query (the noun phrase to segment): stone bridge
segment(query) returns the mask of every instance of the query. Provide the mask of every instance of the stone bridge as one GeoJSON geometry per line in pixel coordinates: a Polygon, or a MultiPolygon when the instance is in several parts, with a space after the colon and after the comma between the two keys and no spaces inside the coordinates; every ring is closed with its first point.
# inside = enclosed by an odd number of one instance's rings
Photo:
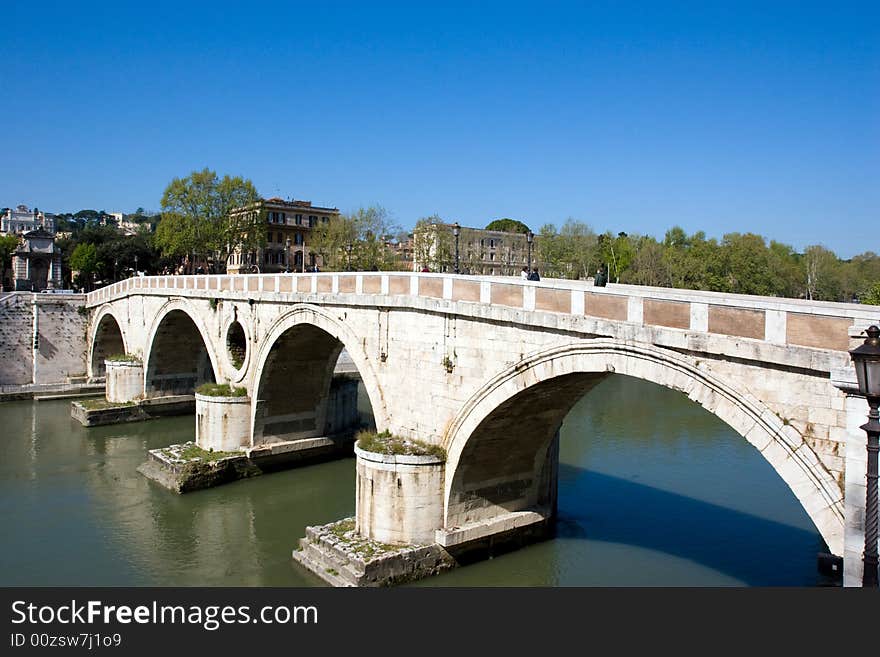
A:
{"type": "MultiPolygon", "coordinates": [[[[865,435],[858,427],[866,420],[867,403],[857,395],[848,350],[861,342],[860,332],[880,319],[879,307],[620,285],[597,288],[575,281],[525,281],[515,278],[374,272],[226,276],[222,275],[146,277],[127,279],[89,294],[89,375],[105,376],[105,356],[121,351],[141,358],[132,395],[155,396],[189,393],[202,381],[228,382],[248,389],[249,427],[234,442],[242,447],[306,439],[327,433],[326,401],[337,356],[346,349],[361,376],[379,429],[444,447],[447,454],[436,501],[390,502],[417,507],[435,542],[446,547],[461,544],[554,516],[558,429],[572,405],[603,377],[614,374],[638,377],[679,391],[724,421],[760,452],[800,501],[832,553],[844,557],[845,584],[861,582],[866,460],[865,435]]],[[[425,540],[425,528],[412,534],[403,526],[383,529],[386,540],[425,540]]],[[[397,508],[391,515],[407,525],[407,508],[397,508]]],[[[637,398],[606,402],[628,404],[639,413],[637,398]]]]}

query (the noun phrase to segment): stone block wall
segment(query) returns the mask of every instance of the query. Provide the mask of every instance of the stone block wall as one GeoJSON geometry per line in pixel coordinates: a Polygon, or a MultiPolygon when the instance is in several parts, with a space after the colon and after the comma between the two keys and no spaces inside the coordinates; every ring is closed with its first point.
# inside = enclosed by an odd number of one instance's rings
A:
{"type": "Polygon", "coordinates": [[[32,330],[33,320],[31,300],[33,295],[25,293],[17,293],[5,297],[0,303],[0,363],[0,385],[32,384],[32,330]]]}
{"type": "Polygon", "coordinates": [[[66,383],[69,376],[79,376],[86,374],[87,334],[87,316],[77,310],[84,306],[85,295],[66,295],[17,293],[0,300],[0,385],[43,384],[66,383]],[[36,300],[38,331],[38,349],[36,353],[36,380],[34,380],[34,355],[33,346],[34,300],[36,300]]]}

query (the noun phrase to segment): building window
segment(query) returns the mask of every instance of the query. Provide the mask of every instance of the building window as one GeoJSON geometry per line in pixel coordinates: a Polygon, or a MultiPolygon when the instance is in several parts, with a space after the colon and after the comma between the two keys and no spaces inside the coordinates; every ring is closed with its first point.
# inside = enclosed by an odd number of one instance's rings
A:
{"type": "Polygon", "coordinates": [[[282,235],[279,231],[276,236],[277,240],[277,243],[282,244],[283,242],[282,235]]]}
{"type": "Polygon", "coordinates": [[[273,234],[271,231],[269,231],[267,237],[267,242],[270,243],[272,242],[272,238],[273,234]]]}
{"type": "Polygon", "coordinates": [[[296,214],[295,217],[295,224],[298,225],[302,225],[302,215],[300,214],[296,214]]]}
{"type": "Polygon", "coordinates": [[[317,224],[318,217],[313,215],[310,215],[308,219],[309,221],[309,227],[315,227],[317,224]]]}
{"type": "Polygon", "coordinates": [[[329,222],[329,217],[325,216],[324,215],[321,219],[322,223],[326,223],[325,224],[329,222]]]}
{"type": "Polygon", "coordinates": [[[303,243],[303,234],[301,233],[295,233],[294,238],[294,244],[297,245],[302,245],[303,243]]]}

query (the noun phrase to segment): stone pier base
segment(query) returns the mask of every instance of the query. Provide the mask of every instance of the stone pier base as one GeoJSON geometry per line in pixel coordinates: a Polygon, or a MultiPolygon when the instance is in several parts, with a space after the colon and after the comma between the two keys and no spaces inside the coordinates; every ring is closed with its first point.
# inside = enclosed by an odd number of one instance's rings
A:
{"type": "Polygon", "coordinates": [[[320,526],[306,528],[306,535],[292,554],[294,560],[324,582],[337,587],[382,587],[403,584],[446,572],[454,568],[490,558],[548,538],[553,534],[553,521],[536,512],[523,511],[509,513],[492,520],[450,530],[443,529],[435,531],[436,543],[406,545],[388,544],[364,536],[356,529],[354,517],[320,526]]]}
{"type": "Polygon", "coordinates": [[[204,450],[193,442],[149,451],[147,461],[138,468],[138,472],[177,493],[185,493],[212,487],[255,476],[312,463],[348,457],[352,455],[353,436],[349,433],[328,437],[318,437],[241,449],[233,451],[204,450]]]}
{"type": "Polygon", "coordinates": [[[453,557],[437,544],[403,546],[386,544],[363,537],[355,531],[355,518],[348,518],[340,521],[317,527],[306,527],[306,537],[300,540],[300,547],[293,551],[292,558],[326,583],[339,587],[382,587],[414,581],[452,569],[457,565],[453,557]]]}
{"type": "Polygon", "coordinates": [[[195,410],[195,398],[190,395],[177,395],[123,402],[108,402],[104,400],[87,400],[71,402],[71,416],[84,426],[89,427],[149,420],[153,418],[192,414],[195,410]]]}

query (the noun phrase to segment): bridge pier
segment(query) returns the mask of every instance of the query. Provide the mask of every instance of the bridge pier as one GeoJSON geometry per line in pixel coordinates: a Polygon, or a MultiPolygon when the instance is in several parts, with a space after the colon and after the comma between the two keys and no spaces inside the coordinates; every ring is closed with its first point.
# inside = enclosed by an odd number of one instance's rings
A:
{"type": "Polygon", "coordinates": [[[207,451],[230,452],[249,446],[251,441],[250,432],[251,398],[247,396],[235,397],[202,395],[196,392],[196,446],[207,451]]]}
{"type": "Polygon", "coordinates": [[[113,403],[125,403],[134,401],[143,397],[144,387],[144,373],[143,364],[138,360],[125,361],[119,360],[105,360],[106,382],[106,401],[113,403]]]}
{"type": "MultiPolygon", "coordinates": [[[[532,497],[538,505],[527,509],[514,506],[509,510],[499,507],[494,516],[452,527],[444,527],[445,456],[388,454],[367,451],[355,445],[357,459],[356,516],[318,527],[309,527],[292,557],[323,580],[335,586],[386,586],[424,578],[547,538],[555,521],[559,464],[559,436],[557,431],[538,467],[539,475],[532,482],[532,497]]],[[[499,486],[499,493],[507,486],[503,481],[499,486]]]]}
{"type": "Polygon", "coordinates": [[[363,536],[383,543],[395,545],[418,544],[429,544],[434,542],[435,532],[443,524],[443,494],[445,464],[443,458],[431,455],[417,456],[381,454],[365,451],[355,446],[357,461],[356,518],[356,530],[363,536]]]}

